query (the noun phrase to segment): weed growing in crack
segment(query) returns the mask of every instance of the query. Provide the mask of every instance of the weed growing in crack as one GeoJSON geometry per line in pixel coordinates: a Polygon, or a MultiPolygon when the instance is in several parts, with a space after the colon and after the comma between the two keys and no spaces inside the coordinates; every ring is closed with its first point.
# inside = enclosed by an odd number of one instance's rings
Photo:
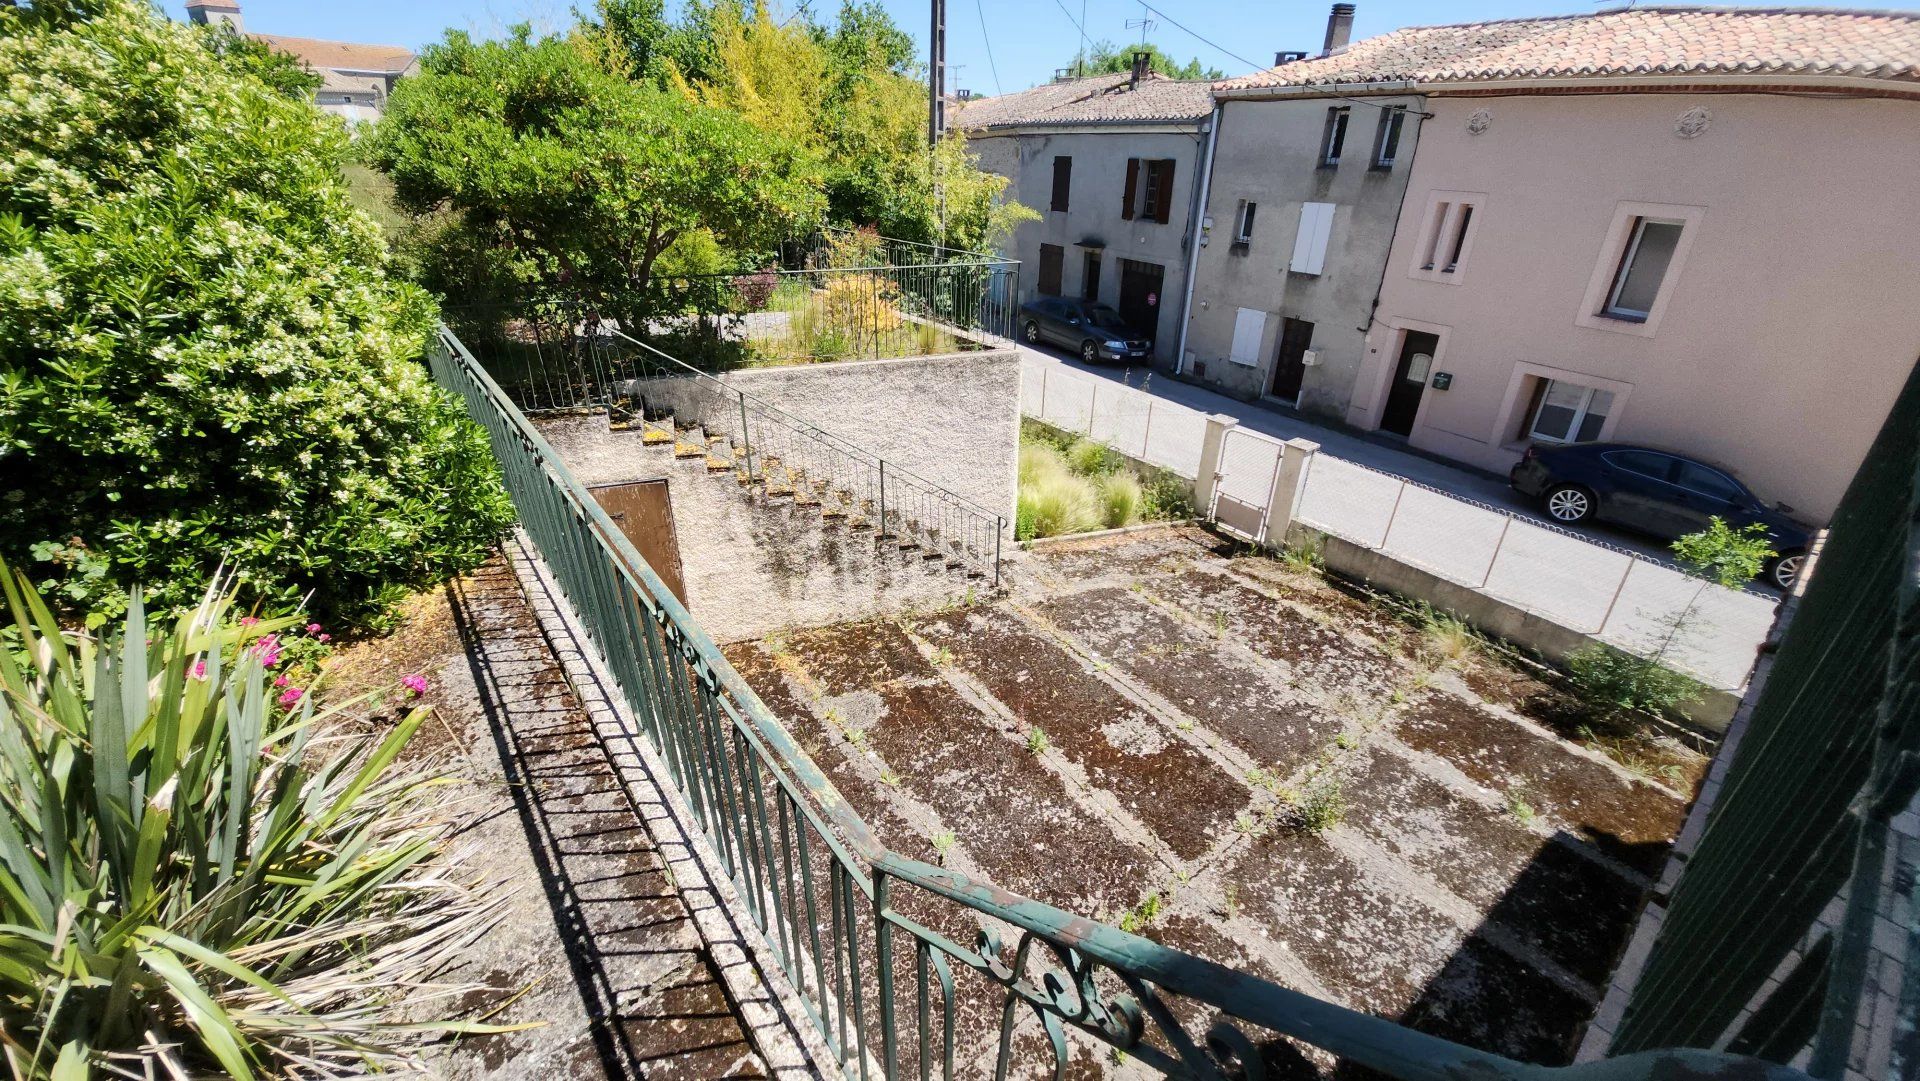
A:
{"type": "Polygon", "coordinates": [[[1359,745],[1359,739],[1357,735],[1349,731],[1344,731],[1335,737],[1334,743],[1336,747],[1343,751],[1350,751],[1356,749],[1359,745]]]}
{"type": "Polygon", "coordinates": [[[879,778],[880,782],[889,787],[898,787],[901,780],[897,773],[889,768],[881,771],[879,778]]]}
{"type": "Polygon", "coordinates": [[[1313,832],[1321,832],[1339,825],[1343,820],[1347,809],[1342,782],[1338,775],[1329,772],[1322,775],[1306,789],[1296,803],[1296,809],[1305,828],[1313,832]]]}
{"type": "Polygon", "coordinates": [[[1183,720],[1177,723],[1176,728],[1182,732],[1190,732],[1194,730],[1195,726],[1194,722],[1190,720],[1183,720]]]}
{"type": "Polygon", "coordinates": [[[1583,745],[1604,755],[1629,772],[1644,779],[1682,789],[1686,788],[1686,773],[1679,764],[1670,762],[1661,763],[1645,755],[1638,749],[1644,742],[1633,738],[1612,738],[1601,736],[1591,726],[1583,725],[1576,730],[1576,736],[1583,745]]]}
{"type": "Polygon", "coordinates": [[[1225,918],[1231,920],[1235,918],[1238,912],[1238,892],[1237,885],[1233,883],[1226,883],[1223,892],[1224,898],[1225,918]]]}
{"type": "Polygon", "coordinates": [[[1291,546],[1281,550],[1280,559],[1283,565],[1289,570],[1301,575],[1317,575],[1325,570],[1325,562],[1321,544],[1318,540],[1304,544],[1291,546]]]}
{"type": "Polygon", "coordinates": [[[1043,729],[1036,726],[1027,735],[1026,744],[1029,751],[1036,755],[1040,755],[1049,749],[1050,743],[1048,736],[1043,729]]]}
{"type": "Polygon", "coordinates": [[[1527,799],[1524,789],[1516,787],[1508,790],[1506,794],[1507,810],[1522,826],[1530,826],[1538,819],[1538,812],[1527,799]]]}
{"type": "Polygon", "coordinates": [[[1217,611],[1213,614],[1212,626],[1214,637],[1224,639],[1227,629],[1227,620],[1225,612],[1217,611]]]}
{"type": "Polygon", "coordinates": [[[946,667],[951,665],[955,658],[953,650],[946,646],[941,646],[933,652],[931,660],[936,667],[946,667]]]}
{"type": "Polygon", "coordinates": [[[1160,914],[1162,903],[1161,894],[1157,891],[1148,893],[1133,909],[1122,915],[1117,926],[1123,931],[1136,934],[1151,926],[1160,914]]]}
{"type": "Polygon", "coordinates": [[[956,845],[957,839],[952,830],[942,830],[932,838],[932,845],[939,860],[944,867],[948,855],[956,845]]]}

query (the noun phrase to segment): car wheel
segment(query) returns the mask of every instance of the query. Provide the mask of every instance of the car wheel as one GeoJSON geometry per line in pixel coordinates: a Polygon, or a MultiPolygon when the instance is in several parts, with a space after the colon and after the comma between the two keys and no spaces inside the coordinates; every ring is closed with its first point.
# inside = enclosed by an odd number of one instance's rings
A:
{"type": "Polygon", "coordinates": [[[1561,485],[1550,489],[1544,497],[1546,511],[1551,518],[1563,524],[1577,524],[1589,519],[1594,511],[1594,496],[1588,489],[1575,485],[1561,485]]]}
{"type": "Polygon", "coordinates": [[[1038,344],[1040,340],[1040,333],[1036,322],[1032,320],[1028,320],[1025,324],[1024,329],[1024,336],[1026,341],[1030,344],[1038,344]]]}
{"type": "Polygon", "coordinates": [[[1080,357],[1083,362],[1089,365],[1095,364],[1098,359],[1097,347],[1093,341],[1089,340],[1082,343],[1080,349],[1080,357]]]}
{"type": "Polygon", "coordinates": [[[1804,553],[1799,551],[1790,551],[1779,556],[1770,562],[1765,571],[1765,576],[1770,583],[1783,590],[1790,590],[1797,580],[1804,562],[1804,553]]]}

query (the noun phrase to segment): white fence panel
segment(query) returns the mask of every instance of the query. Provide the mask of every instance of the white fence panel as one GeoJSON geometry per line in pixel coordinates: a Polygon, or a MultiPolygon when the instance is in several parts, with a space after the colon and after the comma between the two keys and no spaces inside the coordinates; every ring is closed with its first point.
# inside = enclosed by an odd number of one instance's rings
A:
{"type": "Polygon", "coordinates": [[[1207,425],[1206,414],[1179,406],[1157,401],[1153,410],[1151,429],[1147,441],[1146,460],[1188,478],[1197,476],[1207,425]]]}
{"type": "Polygon", "coordinates": [[[1667,567],[1638,560],[1623,587],[1600,637],[1611,644],[1642,655],[1662,655],[1665,661],[1719,687],[1738,686],[1754,659],[1754,651],[1770,627],[1775,605],[1771,598],[1723,588],[1667,567]]]}
{"type": "Polygon", "coordinates": [[[1409,483],[1402,489],[1383,548],[1388,554],[1457,583],[1478,589],[1487,577],[1509,520],[1509,516],[1409,483]]]}
{"type": "Polygon", "coordinates": [[[1553,619],[1574,630],[1591,633],[1601,626],[1618,583],[1637,560],[1628,554],[1601,547],[1516,518],[1510,526],[1483,592],[1553,619]]]}
{"type": "Polygon", "coordinates": [[[1247,506],[1265,509],[1281,451],[1279,442],[1248,431],[1236,429],[1227,432],[1221,449],[1219,493],[1247,506]]]}
{"type": "Polygon", "coordinates": [[[1403,481],[1321,453],[1314,456],[1308,470],[1297,514],[1300,519],[1323,530],[1371,548],[1377,547],[1384,536],[1403,481]]]}

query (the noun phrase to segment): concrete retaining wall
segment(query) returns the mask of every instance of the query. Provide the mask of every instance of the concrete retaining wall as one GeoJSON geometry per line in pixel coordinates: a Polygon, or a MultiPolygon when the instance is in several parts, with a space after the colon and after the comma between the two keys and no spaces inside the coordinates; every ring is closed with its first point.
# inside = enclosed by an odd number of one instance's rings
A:
{"type": "Polygon", "coordinates": [[[1016,350],[1006,349],[923,357],[747,369],[727,374],[722,379],[974,503],[992,515],[1004,516],[1011,527],[1016,493],[1020,402],[1020,361],[1016,350]]]}
{"type": "MultiPolygon", "coordinates": [[[[1600,640],[1540,615],[1450,581],[1377,551],[1295,521],[1286,535],[1289,546],[1319,546],[1328,570],[1422,602],[1464,619],[1480,631],[1534,651],[1558,665],[1569,655],[1600,640]]],[[[1731,692],[1710,688],[1689,708],[1692,726],[1717,735],[1725,732],[1741,697],[1731,692]]]]}

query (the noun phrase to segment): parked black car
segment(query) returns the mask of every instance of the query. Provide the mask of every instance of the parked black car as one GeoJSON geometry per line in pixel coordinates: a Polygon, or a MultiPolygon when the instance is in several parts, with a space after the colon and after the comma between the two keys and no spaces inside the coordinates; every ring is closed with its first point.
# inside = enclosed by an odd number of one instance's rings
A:
{"type": "Polygon", "coordinates": [[[1091,365],[1103,359],[1147,361],[1153,353],[1153,341],[1143,338],[1110,306],[1059,297],[1040,297],[1021,306],[1021,333],[1029,344],[1051,342],[1077,351],[1083,361],[1091,365]]]}
{"type": "Polygon", "coordinates": [[[1689,457],[1654,448],[1616,443],[1582,443],[1556,446],[1531,446],[1509,474],[1510,485],[1524,495],[1541,499],[1548,517],[1569,526],[1592,519],[1610,522],[1669,540],[1706,528],[1716,515],[1736,529],[1755,523],[1765,526],[1777,555],[1765,566],[1764,578],[1783,589],[1791,586],[1800,570],[1812,530],[1788,516],[1789,506],[1766,504],[1730,472],[1689,457]]]}

